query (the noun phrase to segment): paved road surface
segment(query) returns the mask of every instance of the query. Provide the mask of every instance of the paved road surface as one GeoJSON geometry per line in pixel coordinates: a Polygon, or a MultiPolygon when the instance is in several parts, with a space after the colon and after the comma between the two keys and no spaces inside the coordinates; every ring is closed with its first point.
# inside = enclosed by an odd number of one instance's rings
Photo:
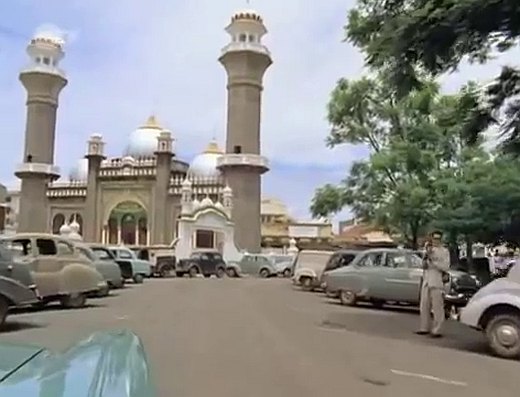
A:
{"type": "Polygon", "coordinates": [[[160,397],[293,397],[344,396],[458,396],[518,396],[520,388],[520,363],[488,357],[480,335],[455,323],[449,323],[444,340],[432,340],[412,334],[418,320],[415,313],[364,308],[346,308],[333,303],[321,295],[296,291],[287,280],[231,279],[169,279],[164,280],[147,280],[144,285],[130,287],[109,298],[93,301],[94,307],[73,311],[55,310],[18,314],[11,317],[7,332],[0,334],[0,341],[13,340],[39,344],[52,348],[63,348],[94,331],[114,328],[129,327],[142,337],[149,356],[160,397]]]}

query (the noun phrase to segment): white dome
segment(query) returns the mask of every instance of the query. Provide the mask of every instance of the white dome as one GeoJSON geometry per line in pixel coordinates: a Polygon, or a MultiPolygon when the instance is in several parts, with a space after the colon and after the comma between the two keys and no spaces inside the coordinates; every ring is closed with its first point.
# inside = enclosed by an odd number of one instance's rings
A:
{"type": "Polygon", "coordinates": [[[220,171],[217,168],[217,160],[224,152],[220,149],[215,141],[212,141],[208,146],[204,152],[198,155],[194,158],[190,164],[188,171],[188,177],[192,177],[209,178],[217,177],[221,175],[220,171]]]}
{"type": "Polygon", "coordinates": [[[78,160],[75,166],[71,171],[69,174],[69,180],[74,181],[87,181],[88,177],[88,159],[84,158],[78,160]]]}
{"type": "Polygon", "coordinates": [[[214,204],[212,200],[208,197],[205,197],[201,202],[201,206],[204,207],[212,207],[214,204]]]}
{"type": "Polygon", "coordinates": [[[71,229],[69,225],[66,223],[65,223],[60,227],[59,231],[60,235],[67,235],[71,233],[71,229]]]}
{"type": "Polygon", "coordinates": [[[158,123],[155,116],[150,116],[145,125],[139,128],[132,133],[131,133],[127,147],[124,154],[127,156],[137,157],[153,157],[158,145],[157,139],[163,130],[163,129],[158,123]]]}

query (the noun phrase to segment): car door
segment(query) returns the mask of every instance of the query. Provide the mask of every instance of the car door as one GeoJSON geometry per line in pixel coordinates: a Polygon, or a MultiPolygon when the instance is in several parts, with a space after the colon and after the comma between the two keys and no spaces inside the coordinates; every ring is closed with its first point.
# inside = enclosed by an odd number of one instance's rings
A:
{"type": "Polygon", "coordinates": [[[40,295],[44,297],[57,295],[61,293],[61,281],[60,272],[64,265],[56,259],[57,252],[57,248],[53,239],[45,238],[32,238],[33,245],[32,250],[35,254],[35,260],[33,264],[33,277],[35,280],[40,295]]]}
{"type": "Polygon", "coordinates": [[[411,253],[405,251],[401,252],[388,252],[386,256],[386,270],[385,281],[387,285],[388,295],[386,299],[402,302],[416,303],[419,293],[422,271],[418,266],[418,261],[413,262],[411,253]]]}
{"type": "Polygon", "coordinates": [[[247,274],[254,274],[255,264],[254,256],[252,255],[244,255],[241,260],[240,263],[240,269],[242,273],[247,274]]]}
{"type": "MultiPolygon", "coordinates": [[[[366,297],[378,299],[384,299],[385,293],[384,274],[385,270],[383,265],[385,260],[385,253],[381,251],[370,251],[363,254],[358,260],[354,261],[353,266],[352,266],[359,279],[358,284],[359,282],[357,293],[366,297]]],[[[346,271],[345,274],[352,273],[346,271]]]]}
{"type": "Polygon", "coordinates": [[[214,265],[210,253],[201,253],[200,256],[199,263],[200,269],[202,274],[206,275],[207,274],[212,274],[214,271],[214,265]]]}

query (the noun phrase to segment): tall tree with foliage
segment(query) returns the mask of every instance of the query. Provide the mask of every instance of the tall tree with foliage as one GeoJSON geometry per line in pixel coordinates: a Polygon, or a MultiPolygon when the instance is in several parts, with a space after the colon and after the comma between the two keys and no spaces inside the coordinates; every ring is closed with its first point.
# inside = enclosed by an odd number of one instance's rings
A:
{"type": "MultiPolygon", "coordinates": [[[[473,62],[485,63],[497,52],[504,52],[517,45],[520,37],[520,1],[513,0],[358,0],[356,7],[350,11],[346,32],[347,39],[364,52],[367,64],[377,70],[386,69],[391,77],[391,81],[399,94],[403,95],[421,86],[421,76],[425,74],[436,76],[456,69],[462,60],[467,59],[473,62]]],[[[471,131],[480,131],[498,121],[505,138],[502,145],[503,151],[520,155],[520,102],[516,99],[520,91],[520,70],[505,66],[493,84],[487,87],[485,105],[475,109],[469,122],[471,131]]]]}

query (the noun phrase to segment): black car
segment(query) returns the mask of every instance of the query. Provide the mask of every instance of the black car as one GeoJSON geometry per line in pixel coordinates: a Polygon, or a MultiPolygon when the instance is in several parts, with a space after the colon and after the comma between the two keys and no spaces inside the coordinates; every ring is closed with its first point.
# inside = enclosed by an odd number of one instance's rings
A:
{"type": "Polygon", "coordinates": [[[201,273],[204,277],[210,277],[211,275],[215,275],[219,278],[225,277],[226,273],[226,265],[220,253],[215,251],[205,251],[203,252],[197,252],[192,254],[190,258],[186,259],[182,259],[177,262],[175,270],[178,277],[181,277],[187,274],[191,277],[195,277],[201,273]]]}

